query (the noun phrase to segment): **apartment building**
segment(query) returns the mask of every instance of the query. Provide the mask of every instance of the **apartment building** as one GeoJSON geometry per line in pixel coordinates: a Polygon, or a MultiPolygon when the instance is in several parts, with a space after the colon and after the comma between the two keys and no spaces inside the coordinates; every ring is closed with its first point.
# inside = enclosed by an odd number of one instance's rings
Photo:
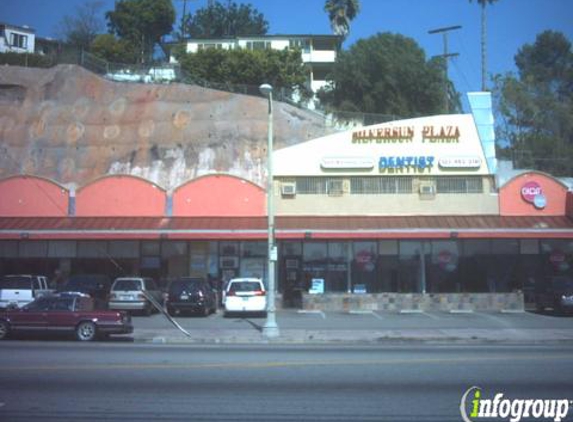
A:
{"type": "MultiPolygon", "coordinates": [[[[277,50],[292,49],[299,49],[301,53],[301,58],[307,69],[308,73],[307,79],[308,87],[315,93],[328,83],[328,76],[335,62],[340,47],[341,37],[333,35],[263,35],[261,36],[243,36],[230,38],[208,39],[195,39],[187,40],[185,52],[190,53],[195,53],[201,50],[213,48],[229,50],[239,48],[252,50],[271,49],[277,50]]],[[[175,57],[170,53],[170,62],[176,62],[175,57]]]]}

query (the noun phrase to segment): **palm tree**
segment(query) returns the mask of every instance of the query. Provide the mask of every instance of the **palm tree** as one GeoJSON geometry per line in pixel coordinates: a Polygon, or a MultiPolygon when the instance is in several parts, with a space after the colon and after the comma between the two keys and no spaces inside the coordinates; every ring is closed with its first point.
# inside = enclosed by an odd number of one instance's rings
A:
{"type": "Polygon", "coordinates": [[[350,31],[350,21],[354,19],[360,10],[360,5],[359,0],[326,0],[324,10],[328,13],[334,35],[341,35],[343,39],[346,39],[350,31]]]}
{"type": "MultiPolygon", "coordinates": [[[[477,3],[481,5],[482,10],[481,17],[481,44],[482,66],[482,91],[487,91],[486,82],[486,35],[486,4],[492,4],[500,0],[477,0],[477,3]]],[[[468,0],[471,2],[474,0],[468,0]]]]}

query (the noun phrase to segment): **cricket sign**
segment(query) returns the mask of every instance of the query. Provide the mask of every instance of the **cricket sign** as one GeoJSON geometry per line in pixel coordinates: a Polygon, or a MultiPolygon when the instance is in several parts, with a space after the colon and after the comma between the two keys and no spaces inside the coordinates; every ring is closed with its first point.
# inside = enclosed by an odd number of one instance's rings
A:
{"type": "Polygon", "coordinates": [[[502,421],[519,422],[522,420],[538,420],[559,422],[564,420],[567,416],[570,408],[572,404],[571,400],[565,398],[559,399],[514,399],[506,398],[503,393],[498,392],[493,395],[493,398],[485,398],[480,387],[474,386],[465,391],[461,399],[460,406],[460,411],[463,421],[470,422],[498,420],[502,421]]]}

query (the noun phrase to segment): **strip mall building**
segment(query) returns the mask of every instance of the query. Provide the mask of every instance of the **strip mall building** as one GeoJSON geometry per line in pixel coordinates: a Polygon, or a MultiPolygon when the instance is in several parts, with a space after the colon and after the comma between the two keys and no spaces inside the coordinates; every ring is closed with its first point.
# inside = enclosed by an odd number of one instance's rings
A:
{"type": "MultiPolygon", "coordinates": [[[[478,93],[470,95],[472,114],[436,116],[390,122],[331,135],[274,152],[274,196],[278,250],[277,286],[284,305],[300,303],[292,300],[302,293],[302,306],[309,309],[370,309],[375,310],[420,309],[519,309],[537,285],[556,275],[573,275],[573,195],[563,183],[548,174],[525,172],[498,186],[490,95],[478,93]]],[[[151,182],[132,176],[106,176],[71,191],[54,181],[24,174],[0,180],[0,273],[93,273],[150,275],[163,280],[184,275],[201,275],[224,280],[237,276],[266,276],[267,244],[266,191],[249,181],[219,173],[194,179],[169,192],[151,182]]]]}

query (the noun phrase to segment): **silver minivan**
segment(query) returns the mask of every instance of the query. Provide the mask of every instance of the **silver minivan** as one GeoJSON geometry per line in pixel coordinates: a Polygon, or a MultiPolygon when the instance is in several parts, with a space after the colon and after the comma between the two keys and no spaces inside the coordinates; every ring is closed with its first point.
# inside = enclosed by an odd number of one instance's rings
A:
{"type": "Polygon", "coordinates": [[[152,278],[142,277],[122,277],[116,279],[112,285],[110,293],[109,305],[109,309],[132,311],[138,311],[149,316],[156,308],[145,295],[149,296],[157,303],[163,306],[164,299],[163,294],[152,278]]]}

